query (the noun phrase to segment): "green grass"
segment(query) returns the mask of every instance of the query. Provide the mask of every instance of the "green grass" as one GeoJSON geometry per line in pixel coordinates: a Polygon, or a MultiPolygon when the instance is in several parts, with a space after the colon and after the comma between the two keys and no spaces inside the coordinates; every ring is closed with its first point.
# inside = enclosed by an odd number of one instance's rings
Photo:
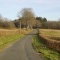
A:
{"type": "Polygon", "coordinates": [[[24,36],[23,34],[14,34],[16,35],[12,35],[4,36],[0,37],[0,50],[10,43],[24,36]]]}
{"type": "Polygon", "coordinates": [[[45,57],[44,60],[60,60],[60,54],[58,52],[54,51],[53,50],[48,48],[39,40],[37,36],[34,36],[32,40],[32,43],[35,50],[40,53],[45,57]]]}

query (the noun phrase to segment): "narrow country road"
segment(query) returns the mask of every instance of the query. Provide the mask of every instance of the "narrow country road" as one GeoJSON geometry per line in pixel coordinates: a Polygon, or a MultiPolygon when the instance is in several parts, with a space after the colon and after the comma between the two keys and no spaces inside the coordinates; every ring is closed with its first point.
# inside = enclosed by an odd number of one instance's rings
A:
{"type": "Polygon", "coordinates": [[[32,44],[32,36],[34,36],[36,34],[37,30],[34,30],[32,33],[26,36],[21,39],[17,40],[17,41],[7,48],[2,52],[0,54],[0,60],[43,60],[42,57],[40,57],[39,53],[38,53],[33,49],[32,44]]]}

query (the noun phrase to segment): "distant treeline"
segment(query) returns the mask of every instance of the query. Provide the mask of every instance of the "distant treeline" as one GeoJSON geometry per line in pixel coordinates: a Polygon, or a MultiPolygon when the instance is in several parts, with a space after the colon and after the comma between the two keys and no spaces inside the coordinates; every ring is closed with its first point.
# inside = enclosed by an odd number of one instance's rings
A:
{"type": "MultiPolygon", "coordinates": [[[[49,21],[45,18],[40,17],[36,17],[36,24],[32,27],[35,28],[39,28],[52,29],[60,29],[60,21],[49,21]]],[[[20,23],[18,18],[17,20],[14,20],[14,23],[17,28],[19,28],[20,27],[20,23]]],[[[21,26],[23,28],[24,27],[23,23],[21,26]]]]}
{"type": "Polygon", "coordinates": [[[18,19],[16,19],[12,21],[10,19],[4,18],[0,15],[0,28],[6,28],[11,29],[18,28],[22,29],[20,28],[27,28],[25,29],[31,28],[29,29],[34,28],[40,28],[53,29],[60,29],[60,21],[49,21],[45,18],[40,17],[36,17],[36,15],[35,15],[33,10],[30,8],[23,8],[18,14],[18,19]]]}
{"type": "Polygon", "coordinates": [[[5,18],[3,18],[0,14],[0,28],[12,29],[16,27],[15,26],[14,22],[9,19],[5,18]]]}
{"type": "Polygon", "coordinates": [[[36,17],[36,21],[37,20],[41,23],[41,27],[40,28],[53,29],[60,29],[60,21],[49,21],[45,18],[40,17],[36,17]]]}
{"type": "MultiPolygon", "coordinates": [[[[53,29],[60,29],[60,21],[49,21],[45,18],[39,17],[34,18],[36,19],[36,24],[32,26],[34,27],[31,28],[40,28],[53,29]]],[[[24,24],[22,22],[20,23],[20,20],[22,19],[19,18],[12,21],[10,19],[4,18],[0,16],[0,28],[5,28],[9,29],[20,28],[20,25],[21,24],[21,29],[22,28],[26,28],[26,26],[24,26],[24,24]]],[[[24,21],[23,20],[23,22],[24,22],[24,21]]]]}

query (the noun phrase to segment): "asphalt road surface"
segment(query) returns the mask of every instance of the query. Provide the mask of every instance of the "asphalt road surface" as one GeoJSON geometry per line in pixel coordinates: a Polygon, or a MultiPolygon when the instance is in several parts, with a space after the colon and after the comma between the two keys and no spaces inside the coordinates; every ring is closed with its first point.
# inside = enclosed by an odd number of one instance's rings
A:
{"type": "Polygon", "coordinates": [[[33,49],[32,44],[32,38],[35,34],[36,36],[36,31],[35,29],[32,33],[27,35],[21,39],[18,40],[9,46],[7,47],[9,48],[7,48],[3,51],[0,53],[0,60],[43,60],[39,53],[38,53],[33,49]]]}

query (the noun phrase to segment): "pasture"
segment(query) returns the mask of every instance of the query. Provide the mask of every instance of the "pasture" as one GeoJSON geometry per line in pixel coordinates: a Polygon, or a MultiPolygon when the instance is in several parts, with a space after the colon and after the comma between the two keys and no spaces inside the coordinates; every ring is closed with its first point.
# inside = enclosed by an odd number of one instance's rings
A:
{"type": "Polygon", "coordinates": [[[39,32],[39,37],[41,40],[47,47],[52,48],[52,49],[57,51],[60,52],[60,30],[56,30],[48,29],[40,29],[39,32]]]}
{"type": "Polygon", "coordinates": [[[40,34],[43,35],[43,36],[48,38],[51,39],[60,41],[60,30],[56,30],[50,29],[40,29],[40,34]]]}

